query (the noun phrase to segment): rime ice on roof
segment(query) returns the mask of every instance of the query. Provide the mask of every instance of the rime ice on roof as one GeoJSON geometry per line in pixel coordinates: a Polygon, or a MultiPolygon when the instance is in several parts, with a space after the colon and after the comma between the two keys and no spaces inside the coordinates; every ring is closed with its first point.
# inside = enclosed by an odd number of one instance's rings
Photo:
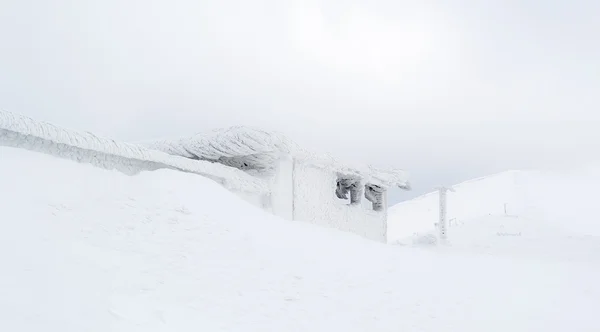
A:
{"type": "Polygon", "coordinates": [[[387,187],[397,186],[403,189],[410,189],[410,185],[407,180],[408,176],[405,171],[398,169],[384,169],[365,164],[358,165],[340,162],[329,155],[316,154],[300,148],[296,143],[280,133],[267,131],[249,127],[238,126],[195,135],[191,137],[174,140],[165,140],[146,143],[146,147],[168,153],[193,159],[217,162],[256,174],[273,174],[277,160],[286,155],[292,155],[297,162],[309,164],[316,167],[327,169],[347,177],[360,178],[364,181],[380,186],[387,187]]]}
{"type": "Polygon", "coordinates": [[[220,129],[186,138],[175,140],[163,140],[144,144],[149,148],[193,159],[217,162],[244,170],[271,174],[278,159],[285,155],[292,154],[300,150],[298,146],[281,134],[248,127],[232,127],[225,129],[220,129]]]}
{"type": "Polygon", "coordinates": [[[187,172],[196,173],[218,181],[229,188],[244,192],[266,192],[268,188],[264,182],[237,169],[224,167],[207,162],[197,162],[180,157],[184,155],[175,153],[170,154],[146,148],[139,145],[120,142],[110,139],[100,137],[88,132],[79,132],[63,128],[47,123],[34,120],[28,117],[0,110],[0,145],[23,148],[79,161],[86,160],[95,160],[99,158],[115,158],[124,161],[137,161],[151,164],[151,169],[162,168],[172,168],[187,172]]]}

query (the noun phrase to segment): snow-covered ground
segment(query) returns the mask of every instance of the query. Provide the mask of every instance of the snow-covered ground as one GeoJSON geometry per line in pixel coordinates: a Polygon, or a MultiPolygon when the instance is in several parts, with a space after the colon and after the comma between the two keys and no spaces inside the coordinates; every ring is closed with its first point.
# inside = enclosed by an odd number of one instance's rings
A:
{"type": "Polygon", "coordinates": [[[383,245],[345,233],[303,223],[280,220],[246,203],[214,182],[197,175],[164,169],[132,176],[14,148],[0,147],[0,267],[0,331],[433,331],[600,331],[600,323],[595,319],[600,303],[600,253],[594,233],[583,237],[585,222],[577,223],[578,236],[569,238],[574,229],[553,228],[550,235],[539,231],[540,220],[519,219],[517,226],[503,219],[484,219],[454,227],[456,245],[450,248],[383,245]],[[521,236],[497,236],[498,229],[521,232],[521,236]]]}
{"type": "Polygon", "coordinates": [[[499,256],[516,257],[524,259],[589,263],[600,267],[600,237],[571,231],[566,227],[526,217],[500,216],[490,216],[467,221],[463,223],[454,224],[449,230],[450,244],[448,250],[475,252],[483,254],[499,256]]]}

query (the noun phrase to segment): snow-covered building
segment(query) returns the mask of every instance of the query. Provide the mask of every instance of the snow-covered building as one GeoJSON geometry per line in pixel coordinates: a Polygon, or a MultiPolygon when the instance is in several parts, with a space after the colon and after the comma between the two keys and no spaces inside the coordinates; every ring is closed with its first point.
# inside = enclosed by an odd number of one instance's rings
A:
{"type": "Polygon", "coordinates": [[[166,168],[198,174],[213,179],[249,202],[285,219],[305,221],[354,233],[381,242],[387,242],[387,190],[392,187],[409,189],[406,172],[395,169],[379,169],[371,166],[342,163],[329,156],[312,153],[303,149],[281,134],[247,127],[233,127],[181,139],[134,144],[121,142],[99,137],[87,132],[76,132],[11,113],[0,111],[0,145],[29,149],[130,174],[166,168]]]}
{"type": "Polygon", "coordinates": [[[329,156],[308,152],[281,134],[247,127],[232,127],[181,139],[145,143],[146,148],[196,160],[209,161],[240,169],[266,182],[269,189],[266,193],[254,193],[241,195],[248,201],[288,220],[299,220],[327,226],[354,233],[377,241],[386,242],[387,226],[387,192],[390,187],[410,189],[406,172],[396,169],[383,170],[367,165],[354,165],[340,162],[329,156]]]}

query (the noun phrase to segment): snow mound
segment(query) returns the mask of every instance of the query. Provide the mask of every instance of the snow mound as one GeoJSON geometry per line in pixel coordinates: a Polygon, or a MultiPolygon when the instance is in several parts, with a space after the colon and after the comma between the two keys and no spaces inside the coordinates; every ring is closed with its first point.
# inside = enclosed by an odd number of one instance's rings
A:
{"type": "Polygon", "coordinates": [[[596,310],[600,305],[599,264],[571,263],[560,260],[538,260],[475,254],[465,251],[424,250],[379,244],[348,234],[303,223],[280,220],[255,208],[206,178],[167,169],[131,176],[24,150],[0,147],[0,220],[4,229],[0,233],[0,331],[128,331],[437,331],[599,331],[596,310]]]}
{"type": "Polygon", "coordinates": [[[77,161],[89,163],[100,167],[119,170],[127,174],[134,174],[144,170],[154,170],[164,168],[169,168],[187,172],[196,173],[217,181],[230,189],[243,192],[267,192],[267,184],[235,168],[228,168],[221,165],[203,161],[195,161],[161,152],[148,149],[138,145],[119,142],[110,139],[102,138],[88,132],[77,132],[55,126],[51,124],[37,121],[21,115],[0,111],[0,145],[23,148],[77,161]]]}

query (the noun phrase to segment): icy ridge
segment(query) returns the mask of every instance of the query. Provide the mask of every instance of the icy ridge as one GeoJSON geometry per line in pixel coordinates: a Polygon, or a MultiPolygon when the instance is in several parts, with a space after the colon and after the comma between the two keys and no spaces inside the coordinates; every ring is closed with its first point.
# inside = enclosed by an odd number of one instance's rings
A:
{"type": "Polygon", "coordinates": [[[134,174],[144,170],[153,170],[161,168],[170,168],[201,175],[213,179],[231,190],[265,193],[269,187],[263,180],[256,178],[237,169],[206,161],[195,160],[159,151],[149,149],[139,145],[121,142],[110,139],[99,137],[89,132],[78,132],[59,127],[51,124],[34,120],[28,117],[0,110],[0,145],[22,148],[42,152],[60,157],[93,164],[107,168],[114,168],[125,173],[134,174]]]}

